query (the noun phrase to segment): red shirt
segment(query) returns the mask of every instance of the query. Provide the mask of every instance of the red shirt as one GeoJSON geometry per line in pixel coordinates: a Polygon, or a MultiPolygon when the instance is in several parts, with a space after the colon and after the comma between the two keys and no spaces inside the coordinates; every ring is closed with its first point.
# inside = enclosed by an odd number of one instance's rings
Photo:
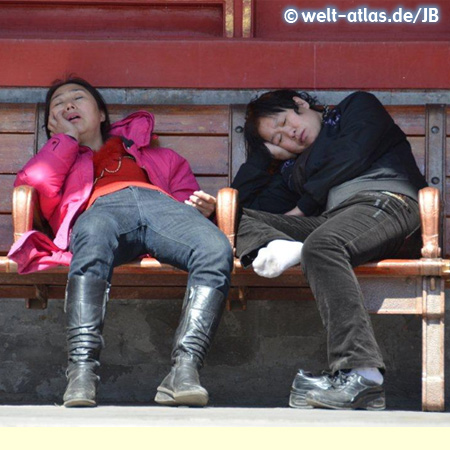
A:
{"type": "Polygon", "coordinates": [[[146,173],[136,162],[133,157],[126,152],[124,145],[120,137],[112,137],[106,141],[99,151],[95,152],[93,157],[94,173],[94,186],[86,209],[90,207],[98,197],[106,195],[120,190],[130,186],[136,186],[156,190],[168,194],[151,183],[146,173]]]}

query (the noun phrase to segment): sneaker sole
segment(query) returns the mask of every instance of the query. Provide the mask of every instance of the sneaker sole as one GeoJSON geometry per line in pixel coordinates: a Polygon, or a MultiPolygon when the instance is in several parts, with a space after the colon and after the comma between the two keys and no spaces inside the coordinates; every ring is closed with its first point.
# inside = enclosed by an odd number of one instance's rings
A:
{"type": "Polygon", "coordinates": [[[378,396],[368,396],[367,398],[363,398],[350,405],[346,404],[329,404],[319,401],[315,399],[308,399],[308,404],[314,407],[318,407],[323,408],[341,410],[351,410],[362,409],[372,411],[378,411],[385,410],[386,407],[385,398],[386,397],[377,395],[378,396]]]}
{"type": "Polygon", "coordinates": [[[188,391],[182,391],[175,394],[171,391],[163,388],[158,388],[157,393],[155,397],[155,402],[163,405],[170,406],[206,406],[209,400],[208,394],[200,391],[196,392],[188,391]]]}
{"type": "Polygon", "coordinates": [[[309,390],[299,391],[298,390],[294,392],[292,390],[289,399],[289,406],[296,409],[313,409],[313,406],[307,403],[306,400],[306,395],[308,391],[309,390]]]}

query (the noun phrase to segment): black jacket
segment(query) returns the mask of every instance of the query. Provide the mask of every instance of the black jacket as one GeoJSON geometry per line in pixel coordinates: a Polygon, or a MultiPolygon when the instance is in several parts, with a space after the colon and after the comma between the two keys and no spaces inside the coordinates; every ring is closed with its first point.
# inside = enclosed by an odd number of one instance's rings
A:
{"type": "Polygon", "coordinates": [[[343,99],[325,119],[323,126],[307,157],[298,157],[293,164],[284,164],[282,170],[271,176],[268,170],[271,161],[268,155],[252,154],[246,163],[242,165],[232,184],[239,192],[241,206],[277,213],[283,213],[297,206],[307,215],[318,214],[324,210],[333,207],[362,190],[383,190],[404,194],[416,199],[418,190],[427,185],[418,168],[405,135],[396,124],[374,95],[364,92],[356,92],[343,99]]]}

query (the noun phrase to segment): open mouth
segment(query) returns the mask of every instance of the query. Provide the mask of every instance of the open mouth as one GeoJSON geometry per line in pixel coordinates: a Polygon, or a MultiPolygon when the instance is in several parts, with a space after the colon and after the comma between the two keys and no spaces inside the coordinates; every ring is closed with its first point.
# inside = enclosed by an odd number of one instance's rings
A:
{"type": "Polygon", "coordinates": [[[68,116],[67,120],[71,122],[73,121],[82,118],[79,115],[75,114],[68,116]]]}
{"type": "Polygon", "coordinates": [[[305,140],[306,134],[306,130],[303,130],[300,135],[299,140],[301,144],[303,144],[305,140]]]}

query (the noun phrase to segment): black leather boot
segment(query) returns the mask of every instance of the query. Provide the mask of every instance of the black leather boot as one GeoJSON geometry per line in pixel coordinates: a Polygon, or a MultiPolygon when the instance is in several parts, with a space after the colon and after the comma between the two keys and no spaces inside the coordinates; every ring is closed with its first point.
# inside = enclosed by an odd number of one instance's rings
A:
{"type": "Polygon", "coordinates": [[[68,384],[63,399],[65,407],[82,406],[96,406],[96,391],[99,379],[97,371],[100,365],[99,360],[100,352],[103,346],[102,332],[110,285],[105,281],[85,276],[73,276],[68,281],[66,291],[66,302],[65,309],[67,316],[68,367],[67,372],[68,384]]]}
{"type": "Polygon", "coordinates": [[[172,354],[172,369],[157,389],[155,402],[165,405],[205,406],[209,401],[208,392],[200,384],[198,371],[202,366],[218,326],[224,307],[225,296],[216,289],[205,286],[193,286],[186,294],[179,324],[176,332],[172,354]]]}

